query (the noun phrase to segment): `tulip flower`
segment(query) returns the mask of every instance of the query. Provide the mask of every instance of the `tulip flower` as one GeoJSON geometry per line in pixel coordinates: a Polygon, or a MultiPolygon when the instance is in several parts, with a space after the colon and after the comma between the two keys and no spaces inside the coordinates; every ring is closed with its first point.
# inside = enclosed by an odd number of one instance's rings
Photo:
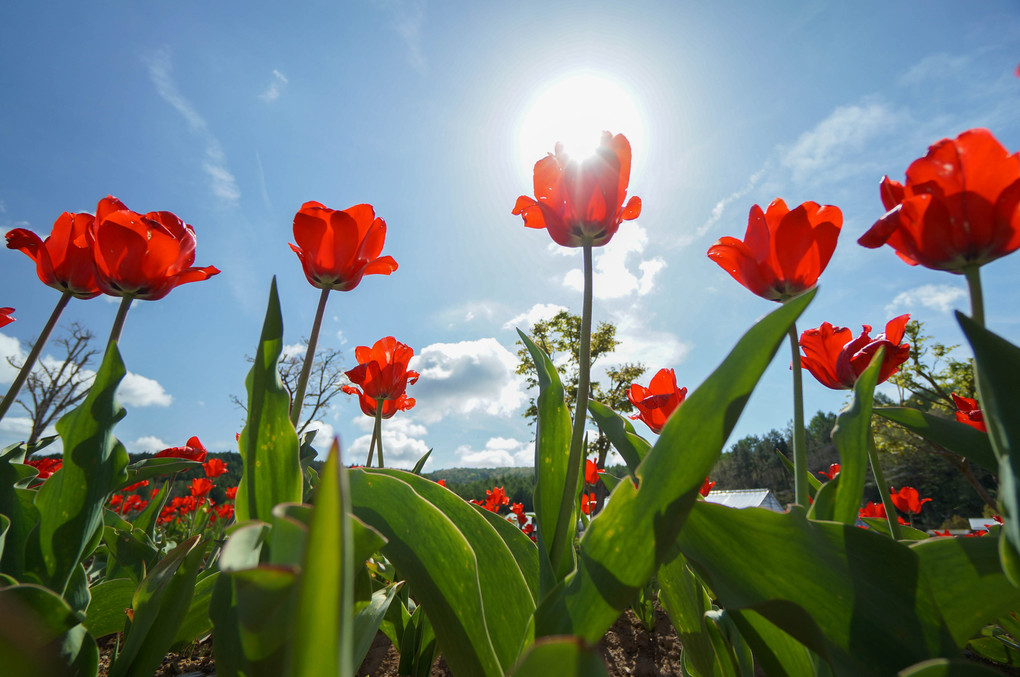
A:
{"type": "Polygon", "coordinates": [[[207,451],[196,436],[191,436],[184,447],[173,447],[162,450],[156,453],[153,457],[160,458],[180,458],[200,462],[206,461],[207,451]]]}
{"type": "Polygon", "coordinates": [[[962,397],[952,392],[952,397],[955,403],[957,410],[955,413],[956,420],[971,426],[980,431],[987,433],[987,428],[985,423],[982,409],[978,405],[976,399],[962,397]]]}
{"type": "Polygon", "coordinates": [[[379,257],[385,241],[386,225],[384,220],[375,216],[374,208],[367,204],[359,204],[344,210],[332,210],[317,202],[310,201],[303,204],[293,220],[293,233],[297,245],[289,245],[299,258],[309,283],[315,288],[348,291],[358,286],[364,275],[377,274],[389,275],[399,267],[391,256],[379,257]]]}
{"type": "Polygon", "coordinates": [[[92,214],[63,212],[56,220],[49,236],[44,241],[34,232],[21,228],[11,230],[6,236],[8,248],[21,250],[35,262],[39,279],[46,285],[81,299],[88,299],[99,295],[102,291],[96,282],[93,254],[85,234],[93,224],[94,218],[92,214]]]}
{"type": "Polygon", "coordinates": [[[799,345],[805,351],[801,358],[805,368],[823,385],[832,389],[852,389],[861,373],[868,367],[874,354],[881,348],[886,349],[877,382],[882,383],[898,371],[900,365],[909,358],[910,345],[901,343],[909,315],[902,315],[891,320],[886,324],[885,332],[873,338],[869,336],[872,327],[864,324],[862,334],[855,339],[850,329],[834,326],[826,322],[817,328],[805,330],[800,337],[799,345]]]}
{"type": "Polygon", "coordinates": [[[191,495],[197,498],[205,496],[210,492],[213,487],[213,482],[207,478],[194,478],[189,487],[191,495]]]}
{"type": "Polygon", "coordinates": [[[834,479],[840,472],[842,466],[838,463],[830,464],[828,471],[818,471],[818,474],[825,476],[830,481],[834,479]]]}
{"type": "Polygon", "coordinates": [[[0,327],[6,326],[8,324],[15,321],[15,318],[11,316],[14,311],[14,308],[9,307],[0,308],[0,327]]]}
{"type": "Polygon", "coordinates": [[[374,449],[377,445],[380,453],[380,468],[383,463],[381,441],[381,419],[390,417],[397,411],[407,410],[414,406],[415,400],[406,396],[405,388],[417,382],[420,374],[406,367],[414,354],[413,349],[390,336],[379,340],[372,347],[358,346],[355,353],[359,365],[344,373],[357,386],[342,386],[343,393],[358,395],[363,413],[376,417],[376,424],[366,465],[370,467],[374,449]]]}
{"type": "Polygon", "coordinates": [[[598,468],[596,463],[590,460],[586,460],[585,467],[585,483],[587,484],[594,485],[598,483],[601,470],[598,468]]]}
{"type": "Polygon", "coordinates": [[[228,472],[228,470],[225,462],[218,458],[212,458],[202,464],[207,478],[214,478],[220,476],[228,472]]]}
{"type": "Polygon", "coordinates": [[[923,504],[932,500],[931,498],[920,498],[917,489],[910,487],[902,487],[898,492],[892,489],[890,491],[891,500],[897,509],[912,516],[920,513],[922,509],[923,504]]]}
{"type": "Polygon", "coordinates": [[[706,477],[699,491],[700,495],[703,497],[707,497],[717,482],[711,481],[706,477]]]}
{"type": "Polygon", "coordinates": [[[555,242],[565,247],[578,247],[583,245],[600,246],[607,244],[617,231],[622,221],[638,218],[641,210],[641,200],[634,196],[624,204],[630,176],[631,150],[629,143],[621,133],[615,136],[605,131],[595,155],[581,162],[569,159],[560,144],[556,144],[555,151],[537,162],[534,168],[534,198],[520,195],[511,213],[523,216],[525,226],[538,229],[546,229],[555,242]]]}
{"type": "Polygon", "coordinates": [[[685,399],[687,392],[687,387],[678,389],[674,369],[663,369],[659,370],[652,378],[647,388],[637,384],[632,384],[627,394],[629,400],[639,413],[629,418],[633,420],[641,420],[656,434],[660,433],[669,417],[680,405],[685,399]]]}
{"type": "Polygon", "coordinates": [[[907,168],[905,184],[883,177],[879,194],[887,211],[859,240],[860,245],[874,249],[888,243],[906,263],[966,275],[971,296],[972,316],[980,325],[985,323],[978,268],[1020,248],[1020,153],[1009,153],[987,129],[971,129],[952,139],[943,139],[930,147],[926,156],[915,161],[907,168]]]}
{"type": "Polygon", "coordinates": [[[509,504],[509,499],[505,493],[504,487],[493,487],[493,490],[486,490],[486,498],[482,501],[472,499],[470,503],[478,505],[491,512],[498,513],[501,506],[509,504]]]}
{"type": "Polygon", "coordinates": [[[791,211],[782,199],[776,198],[764,212],[757,204],[751,207],[744,241],[731,237],[722,237],[708,251],[708,256],[751,292],[769,300],[784,301],[814,286],[829,262],[835,249],[843,218],[840,209],[834,206],[821,206],[814,202],[805,202],[791,211]]]}
{"type": "Polygon", "coordinates": [[[590,515],[595,510],[597,503],[596,495],[593,493],[586,494],[582,493],[581,498],[581,510],[583,514],[590,515]]]}
{"type": "Polygon", "coordinates": [[[37,469],[38,473],[36,477],[37,480],[44,480],[49,478],[62,467],[62,458],[54,456],[50,456],[28,460],[24,463],[37,469]]]}

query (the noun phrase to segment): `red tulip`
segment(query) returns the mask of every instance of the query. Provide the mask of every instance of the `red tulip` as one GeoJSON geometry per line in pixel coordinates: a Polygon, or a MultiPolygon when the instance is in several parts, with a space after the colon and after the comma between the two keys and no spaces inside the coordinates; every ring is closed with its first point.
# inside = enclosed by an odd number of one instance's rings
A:
{"type": "Polygon", "coordinates": [[[711,481],[706,477],[703,484],[699,490],[700,496],[707,497],[717,482],[711,481]]]}
{"type": "Polygon", "coordinates": [[[6,326],[8,324],[15,321],[15,318],[10,315],[14,312],[14,308],[7,307],[3,308],[0,308],[0,327],[6,326]]]}
{"type": "Polygon", "coordinates": [[[630,175],[631,149],[628,140],[621,134],[615,136],[605,131],[595,155],[581,162],[569,159],[559,143],[555,148],[555,152],[538,161],[534,168],[534,186],[535,198],[520,195],[511,213],[522,216],[527,227],[547,230],[554,241],[563,246],[576,247],[588,243],[594,246],[602,246],[609,242],[623,221],[638,218],[641,208],[641,200],[634,196],[624,205],[630,175]]]}
{"type": "Polygon", "coordinates": [[[676,379],[673,369],[661,369],[652,379],[647,388],[637,384],[632,384],[628,392],[628,398],[632,405],[638,410],[639,414],[629,417],[634,420],[642,420],[654,433],[660,433],[669,417],[685,399],[687,392],[687,388],[677,388],[676,379]]]}
{"type": "Polygon", "coordinates": [[[226,519],[231,519],[234,515],[235,508],[233,504],[222,504],[214,508],[217,515],[221,518],[226,519]]]}
{"type": "Polygon", "coordinates": [[[407,410],[414,406],[415,400],[406,396],[405,391],[406,387],[417,382],[420,374],[406,368],[414,353],[413,349],[390,336],[379,340],[372,347],[360,346],[356,347],[356,358],[360,364],[346,372],[347,377],[360,388],[349,386],[342,386],[343,392],[358,395],[362,410],[366,415],[375,416],[378,402],[383,403],[382,418],[389,418],[397,411],[407,410]]]}
{"type": "Polygon", "coordinates": [[[116,198],[109,196],[100,201],[94,221],[87,231],[87,236],[92,246],[98,287],[105,293],[114,296],[153,300],[163,298],[176,286],[191,282],[205,280],[221,272],[213,266],[201,268],[191,267],[195,257],[196,238],[192,227],[170,212],[152,212],[142,215],[128,209],[116,198]]]}
{"type": "Polygon", "coordinates": [[[597,505],[596,495],[593,493],[586,494],[582,493],[581,500],[581,511],[586,515],[590,515],[597,505]]]}
{"type": "Polygon", "coordinates": [[[185,446],[168,448],[156,453],[154,457],[161,458],[168,457],[185,459],[200,462],[206,461],[207,451],[196,436],[192,436],[187,442],[185,446]]]}
{"type": "Polygon", "coordinates": [[[585,464],[585,483],[587,484],[594,485],[598,483],[600,470],[595,462],[586,459],[585,464]]]}
{"type": "Polygon", "coordinates": [[[948,529],[943,531],[935,530],[934,531],[934,536],[937,537],[952,537],[952,535],[948,529]]]}
{"type": "Polygon", "coordinates": [[[962,397],[952,393],[952,397],[956,405],[957,409],[955,416],[956,420],[971,426],[982,432],[987,432],[987,428],[984,421],[983,412],[975,399],[962,397]]]}
{"type": "Polygon", "coordinates": [[[36,480],[44,480],[50,477],[62,467],[62,458],[54,456],[49,456],[36,459],[27,460],[25,464],[36,468],[38,472],[36,480]]]}
{"type": "Polygon", "coordinates": [[[885,332],[873,338],[869,336],[872,327],[864,324],[862,334],[855,339],[848,328],[836,327],[826,322],[817,328],[805,330],[801,335],[799,343],[804,352],[801,358],[803,366],[824,386],[834,389],[852,389],[861,373],[868,367],[874,354],[881,348],[886,348],[879,374],[878,383],[883,382],[898,371],[899,366],[909,358],[910,345],[901,343],[909,315],[903,315],[888,321],[885,332]]]}
{"type": "Polygon", "coordinates": [[[351,290],[358,286],[364,275],[373,274],[389,275],[399,267],[391,256],[380,257],[386,234],[386,225],[383,219],[375,217],[374,208],[367,204],[359,204],[344,210],[332,210],[317,202],[311,201],[303,204],[293,220],[293,234],[297,245],[291,244],[290,248],[298,255],[309,283],[320,289],[351,290]]]}
{"type": "Polygon", "coordinates": [[[20,228],[7,232],[7,248],[21,250],[35,261],[38,275],[42,283],[64,292],[69,292],[75,297],[85,299],[92,298],[102,293],[96,281],[93,254],[86,237],[86,232],[93,224],[94,218],[91,214],[63,212],[57,219],[49,236],[44,240],[30,230],[20,228]]]}
{"type": "Polygon", "coordinates": [[[931,146],[926,156],[913,162],[907,170],[905,185],[884,176],[881,185],[881,197],[887,213],[858,240],[861,245],[872,249],[888,243],[906,263],[962,274],[964,268],[982,265],[1020,248],[1020,153],[1011,154],[985,129],[972,129],[961,134],[955,139],[944,139],[931,146]]]}
{"type": "Polygon", "coordinates": [[[194,478],[190,485],[190,494],[196,498],[205,496],[210,492],[213,487],[213,482],[207,478],[194,478]]]}
{"type": "Polygon", "coordinates": [[[472,500],[470,502],[480,506],[493,513],[498,513],[501,506],[509,503],[509,500],[504,491],[504,487],[493,487],[493,490],[486,490],[487,497],[484,501],[472,500]]]}
{"type": "Polygon", "coordinates": [[[806,202],[790,211],[782,199],[776,198],[764,213],[758,204],[751,207],[744,241],[731,237],[723,237],[708,250],[708,256],[750,291],[768,300],[784,301],[814,286],[829,262],[835,249],[843,218],[840,209],[834,206],[821,206],[814,202],[806,202]]]}
{"type": "Polygon", "coordinates": [[[818,471],[818,474],[822,475],[826,477],[831,481],[840,473],[841,465],[838,463],[830,464],[828,471],[818,471]]]}
{"type": "Polygon", "coordinates": [[[225,490],[225,494],[228,500],[234,500],[236,497],[237,487],[236,486],[230,487],[225,490]]]}
{"type": "Polygon", "coordinates": [[[918,491],[912,487],[903,487],[897,492],[890,489],[891,498],[893,503],[897,509],[905,513],[914,514],[920,514],[923,504],[932,500],[931,498],[926,498],[920,499],[918,491]]]}
{"type": "Polygon", "coordinates": [[[211,458],[203,464],[206,476],[209,478],[214,478],[222,475],[228,472],[225,462],[218,458],[211,458]]]}

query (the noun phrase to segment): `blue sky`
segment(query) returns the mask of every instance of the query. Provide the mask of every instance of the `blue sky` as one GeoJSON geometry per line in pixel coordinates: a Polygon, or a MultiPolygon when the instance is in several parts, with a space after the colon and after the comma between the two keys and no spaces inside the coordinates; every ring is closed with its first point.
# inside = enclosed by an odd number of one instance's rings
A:
{"type": "MultiPolygon", "coordinates": [[[[469,3],[383,0],[375,2],[129,2],[14,4],[0,11],[0,230],[26,226],[45,236],[61,211],[93,211],[97,200],[112,193],[136,211],[171,210],[196,228],[197,263],[224,271],[212,280],[182,286],[160,301],[134,303],[120,346],[130,375],[119,394],[129,413],[115,431],[129,451],[157,450],[198,435],[211,450],[231,450],[243,419],[228,397],[240,393],[262,322],[270,279],[278,277],[288,345],[308,335],[318,297],[289,247],[293,214],[308,199],[336,208],[370,202],[389,227],[385,253],[401,264],[392,277],[370,276],[354,291],[331,293],[321,342],[342,349],[351,368],[356,347],[390,334],[415,348],[422,379],[408,390],[419,406],[384,423],[386,460],[405,467],[434,447],[428,469],[464,465],[532,465],[531,432],[521,415],[528,395],[513,372],[516,327],[563,307],[579,313],[580,249],[562,249],[509,213],[518,194],[531,194],[531,166],[559,140],[587,130],[593,146],[602,128],[629,136],[635,157],[629,192],[642,198],[644,211],[596,255],[595,320],[615,321],[623,344],[605,363],[641,360],[650,371],[673,366],[681,386],[697,387],[747,328],[774,305],[747,292],[704,255],[722,235],[743,236],[749,207],[783,197],[791,206],[807,200],[841,207],[845,220],[839,246],[800,329],[828,322],[858,329],[909,311],[945,344],[962,343],[951,309],[968,307],[963,278],[902,264],[890,249],[864,250],[855,241],[883,212],[877,185],[884,173],[896,178],[935,141],[977,126],[988,127],[1010,151],[1020,150],[1020,7],[1013,1],[692,3],[664,2],[469,3]]],[[[30,259],[8,250],[0,267],[0,305],[16,307],[17,322],[0,330],[0,353],[37,335],[60,294],[38,282],[30,259]]],[[[785,426],[791,417],[788,350],[783,349],[751,400],[733,438],[785,426]]],[[[1015,255],[984,267],[989,328],[1020,343],[1020,276],[1015,255]]],[[[351,461],[364,462],[371,422],[346,398],[324,417],[325,430],[339,435],[351,461]]],[[[71,302],[61,324],[77,320],[105,339],[117,304],[99,299],[71,302]]],[[[827,390],[806,377],[807,411],[840,409],[845,395],[827,390]]],[[[15,408],[0,425],[0,444],[20,439],[22,423],[15,408]]]]}

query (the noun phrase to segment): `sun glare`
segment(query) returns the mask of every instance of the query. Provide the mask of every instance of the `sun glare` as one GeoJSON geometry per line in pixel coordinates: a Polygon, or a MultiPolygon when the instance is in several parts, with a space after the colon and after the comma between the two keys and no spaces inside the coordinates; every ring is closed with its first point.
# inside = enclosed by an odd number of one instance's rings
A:
{"type": "Polygon", "coordinates": [[[553,150],[556,143],[561,142],[570,157],[582,159],[592,154],[598,146],[601,133],[605,130],[614,134],[623,133],[633,146],[642,146],[644,128],[642,116],[630,93],[619,83],[608,77],[591,73],[583,73],[565,77],[553,83],[535,96],[519,124],[518,146],[520,161],[529,171],[536,161],[553,150]]]}

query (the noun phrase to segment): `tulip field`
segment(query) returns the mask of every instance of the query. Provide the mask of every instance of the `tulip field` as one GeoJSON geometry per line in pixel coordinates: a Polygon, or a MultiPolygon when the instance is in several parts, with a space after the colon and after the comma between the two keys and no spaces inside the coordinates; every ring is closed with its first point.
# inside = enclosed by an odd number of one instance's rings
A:
{"type": "MultiPolygon", "coordinates": [[[[266,314],[245,384],[246,422],[236,439],[244,467],[239,485],[224,486],[226,467],[196,437],[133,464],[115,432],[125,413],[116,396],[127,369],[117,346],[134,300],[158,301],[180,285],[205,281],[220,270],[196,265],[196,230],[172,211],[134,212],[112,195],[99,201],[95,213],[62,213],[46,238],[21,227],[7,233],[7,245],[33,258],[41,282],[61,292],[53,312],[0,407],[0,418],[8,413],[67,303],[104,294],[121,299],[101,364],[86,398],[56,423],[63,455],[47,456],[50,437],[0,450],[0,675],[98,675],[102,644],[111,677],[152,675],[166,655],[211,638],[219,677],[355,675],[380,631],[400,654],[400,675],[426,675],[440,654],[454,676],[607,675],[596,645],[622,613],[655,591],[682,644],[683,675],[697,676],[803,675],[936,677],[994,675],[1020,662],[1020,351],[986,324],[980,267],[1020,249],[1020,153],[1007,151],[987,129],[972,129],[936,142],[905,170],[904,181],[884,177],[867,232],[856,243],[839,240],[844,216],[837,205],[751,205],[745,236],[720,238],[706,254],[737,282],[769,304],[702,384],[682,387],[668,366],[627,392],[637,414],[629,418],[589,397],[594,247],[611,247],[617,230],[654,206],[630,195],[631,147],[625,135],[605,133],[595,155],[579,161],[558,147],[535,164],[533,194],[507,199],[507,226],[545,230],[557,245],[581,250],[584,276],[576,408],[569,411],[557,366],[527,334],[519,332],[538,374],[534,516],[496,487],[471,502],[421,475],[428,453],[411,471],[386,468],[382,426],[416,405],[412,387],[422,376],[408,367],[414,348],[391,335],[357,348],[344,390],[375,423],[367,460],[347,457],[336,440],[296,432],[330,291],[354,293],[365,275],[390,275],[399,264],[384,252],[387,225],[367,203],[340,210],[307,201],[294,216],[292,248],[319,300],[300,377],[291,393],[280,378],[284,328],[275,278],[265,273],[266,314]],[[836,248],[893,249],[888,265],[921,266],[966,278],[970,307],[955,312],[961,336],[975,356],[976,397],[953,392],[954,419],[902,407],[876,406],[875,392],[912,354],[903,334],[910,315],[871,319],[860,334],[831,324],[798,329],[798,320],[808,304],[826,304],[818,284],[836,248]],[[782,514],[755,507],[739,510],[709,503],[713,468],[757,383],[773,361],[790,362],[793,444],[786,462],[795,481],[795,502],[782,514]],[[998,475],[996,526],[974,538],[920,532],[911,520],[931,501],[911,487],[891,487],[882,472],[872,430],[875,417],[886,419],[998,475]],[[829,387],[851,396],[831,433],[840,457],[821,478],[809,475],[805,445],[803,372],[829,387]],[[627,464],[616,478],[587,458],[586,412],[627,464]],[[171,492],[176,473],[202,468],[181,496],[171,492]],[[866,480],[878,485],[882,503],[863,503],[866,480]],[[594,489],[600,483],[611,493],[601,512],[594,489]],[[327,459],[318,472],[310,462],[321,452],[327,459]]],[[[17,318],[15,308],[3,307],[0,327],[17,318]]]]}

